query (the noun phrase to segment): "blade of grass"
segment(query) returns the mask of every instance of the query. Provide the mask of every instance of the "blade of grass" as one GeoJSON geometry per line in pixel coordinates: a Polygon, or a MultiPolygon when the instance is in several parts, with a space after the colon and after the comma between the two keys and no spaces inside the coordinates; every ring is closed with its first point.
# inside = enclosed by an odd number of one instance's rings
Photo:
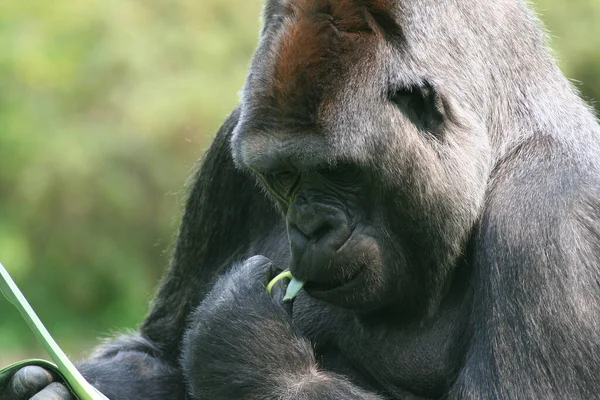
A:
{"type": "Polygon", "coordinates": [[[286,269],[286,270],[282,272],[275,277],[268,283],[267,287],[267,291],[270,295],[273,287],[279,280],[287,278],[288,279],[292,279],[293,277],[289,269],[286,269]]]}
{"type": "Polygon", "coordinates": [[[292,278],[286,290],[286,293],[283,299],[284,302],[293,300],[297,295],[304,285],[304,282],[301,281],[295,278],[292,278]]]}
{"type": "Polygon", "coordinates": [[[38,340],[44,347],[56,364],[59,371],[74,394],[81,400],[108,400],[105,396],[86,381],[54,340],[40,320],[7,271],[0,262],[0,289],[4,295],[19,311],[38,340]]]}
{"type": "Polygon", "coordinates": [[[305,283],[293,277],[289,269],[286,269],[270,281],[267,286],[267,291],[270,295],[273,287],[280,279],[290,279],[290,282],[287,287],[285,295],[282,301],[290,301],[294,299],[302,288],[305,283]]]}

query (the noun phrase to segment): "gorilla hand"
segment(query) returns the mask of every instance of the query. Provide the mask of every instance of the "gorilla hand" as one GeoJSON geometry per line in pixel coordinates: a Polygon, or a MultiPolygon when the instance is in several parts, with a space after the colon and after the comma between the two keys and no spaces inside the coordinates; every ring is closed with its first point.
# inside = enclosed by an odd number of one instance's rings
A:
{"type": "Polygon", "coordinates": [[[24,400],[28,399],[39,400],[76,400],[65,386],[55,380],[55,376],[50,372],[38,366],[26,366],[17,371],[11,378],[6,387],[0,389],[0,400],[24,400]]]}
{"type": "Polygon", "coordinates": [[[285,290],[278,282],[273,291],[273,299],[266,291],[267,282],[275,275],[276,269],[266,257],[256,256],[232,268],[216,282],[211,291],[193,314],[184,338],[182,368],[190,385],[188,389],[196,398],[225,399],[239,398],[250,399],[279,398],[284,399],[298,398],[301,393],[306,399],[380,399],[375,395],[365,392],[339,376],[318,370],[311,343],[297,333],[289,313],[281,301],[285,290]]]}

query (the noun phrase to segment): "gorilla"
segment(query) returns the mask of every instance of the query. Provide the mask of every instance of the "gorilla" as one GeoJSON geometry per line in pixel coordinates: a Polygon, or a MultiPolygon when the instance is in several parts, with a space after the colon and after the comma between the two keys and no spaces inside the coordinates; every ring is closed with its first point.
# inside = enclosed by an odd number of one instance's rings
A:
{"type": "MultiPolygon", "coordinates": [[[[600,127],[597,118],[560,71],[547,49],[538,20],[522,0],[267,0],[260,37],[238,108],[223,123],[193,180],[170,267],[139,331],[111,339],[78,365],[83,374],[111,400],[160,399],[591,399],[600,397],[600,127]],[[284,267],[307,284],[292,303],[281,301],[286,282],[278,283],[271,296],[265,290],[266,283],[284,267]]],[[[8,399],[69,399],[64,387],[43,370],[29,367],[18,372],[1,394],[8,399]]]]}

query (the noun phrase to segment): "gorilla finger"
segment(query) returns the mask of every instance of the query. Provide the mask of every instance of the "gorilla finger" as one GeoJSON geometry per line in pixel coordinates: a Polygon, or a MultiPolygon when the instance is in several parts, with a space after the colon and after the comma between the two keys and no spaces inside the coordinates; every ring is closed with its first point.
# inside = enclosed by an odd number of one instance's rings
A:
{"type": "Polygon", "coordinates": [[[283,278],[276,282],[273,286],[271,290],[271,297],[274,301],[276,303],[280,305],[283,303],[283,299],[285,295],[287,288],[288,285],[290,281],[288,278],[283,278]]]}
{"type": "Polygon", "coordinates": [[[9,386],[9,390],[13,398],[29,398],[51,383],[54,379],[51,373],[45,369],[37,366],[26,366],[17,371],[10,380],[9,386]]]}
{"type": "Polygon", "coordinates": [[[271,292],[271,296],[274,302],[279,306],[284,309],[288,316],[292,316],[293,305],[293,301],[283,301],[284,296],[285,297],[288,285],[290,281],[288,278],[283,278],[274,285],[271,292]]]}
{"type": "Polygon", "coordinates": [[[268,272],[267,279],[269,282],[274,278],[283,272],[284,270],[283,268],[273,263],[272,262],[270,268],[268,272]]]}
{"type": "Polygon", "coordinates": [[[31,398],[31,400],[75,400],[75,398],[66,387],[62,384],[57,382],[53,382],[41,391],[31,398]]]}
{"type": "Polygon", "coordinates": [[[266,257],[259,255],[250,258],[245,261],[241,267],[247,278],[250,282],[264,284],[265,288],[268,281],[268,276],[271,269],[274,264],[271,260],[266,257]]]}

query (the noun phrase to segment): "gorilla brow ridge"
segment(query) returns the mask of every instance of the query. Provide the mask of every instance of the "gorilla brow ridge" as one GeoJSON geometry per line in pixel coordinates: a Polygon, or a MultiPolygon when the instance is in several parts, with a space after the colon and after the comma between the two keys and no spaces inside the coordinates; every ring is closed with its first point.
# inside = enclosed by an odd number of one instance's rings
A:
{"type": "Polygon", "coordinates": [[[274,62],[273,70],[274,88],[273,97],[276,109],[283,109],[284,113],[292,116],[301,115],[315,123],[318,118],[318,106],[326,96],[324,90],[328,83],[319,77],[328,71],[336,70],[336,78],[344,74],[345,67],[357,61],[345,60],[359,56],[356,50],[356,43],[367,38],[360,33],[374,33],[372,19],[366,9],[356,5],[355,0],[342,0],[338,3],[333,3],[329,0],[301,0],[293,4],[278,39],[278,54],[274,62]]]}

